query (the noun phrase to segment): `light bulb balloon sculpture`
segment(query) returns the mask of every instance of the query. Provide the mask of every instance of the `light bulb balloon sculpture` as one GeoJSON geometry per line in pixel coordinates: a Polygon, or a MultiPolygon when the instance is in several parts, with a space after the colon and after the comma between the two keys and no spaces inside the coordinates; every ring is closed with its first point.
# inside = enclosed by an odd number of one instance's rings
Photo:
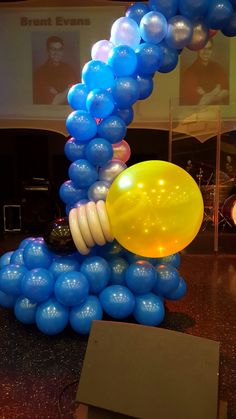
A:
{"type": "Polygon", "coordinates": [[[176,69],[182,49],[186,47],[194,51],[202,49],[211,37],[220,32],[227,37],[236,36],[236,0],[230,0],[164,0],[149,0],[147,4],[139,2],[129,6],[125,16],[118,19],[112,24],[110,39],[98,41],[92,48],[91,59],[82,69],[82,82],[73,86],[68,92],[68,102],[73,110],[66,120],[66,127],[71,137],[65,145],[65,154],[70,162],[69,179],[61,185],[59,194],[66,207],[67,218],[56,220],[47,227],[43,238],[26,238],[15,251],[6,253],[0,257],[0,304],[7,308],[13,308],[16,318],[26,324],[36,323],[40,331],[50,336],[59,333],[69,324],[77,333],[88,334],[93,320],[102,319],[104,313],[115,319],[124,319],[131,316],[141,324],[156,326],[163,321],[165,313],[164,300],[177,300],[186,294],[186,283],[177,270],[180,263],[179,252],[193,240],[200,227],[203,214],[203,204],[201,194],[195,182],[186,171],[171,163],[160,161],[147,161],[127,168],[126,164],[130,155],[129,144],[124,140],[127,128],[133,120],[133,104],[148,97],[153,90],[153,75],[157,72],[166,73],[176,69]]]}
{"type": "Polygon", "coordinates": [[[70,230],[77,249],[81,254],[88,254],[95,244],[102,245],[115,239],[125,248],[129,251],[144,257],[160,258],[181,251],[193,240],[200,228],[203,217],[203,202],[201,193],[194,179],[180,167],[166,161],[148,161],[131,166],[117,176],[110,187],[105,201],[100,200],[96,202],[91,201],[74,209],[70,210],[69,217],[70,230]]]}

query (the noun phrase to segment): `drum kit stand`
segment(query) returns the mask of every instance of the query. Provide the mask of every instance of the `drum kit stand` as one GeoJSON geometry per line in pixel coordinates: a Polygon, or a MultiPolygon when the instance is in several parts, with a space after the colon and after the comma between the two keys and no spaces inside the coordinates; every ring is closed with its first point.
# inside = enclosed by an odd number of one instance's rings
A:
{"type": "MultiPolygon", "coordinates": [[[[218,225],[221,226],[221,231],[223,232],[226,226],[235,229],[236,227],[236,195],[234,192],[232,195],[232,189],[236,186],[235,182],[235,178],[230,178],[226,173],[222,172],[220,174],[219,196],[218,221],[218,225]]],[[[196,175],[198,185],[203,197],[204,207],[204,216],[202,226],[202,231],[205,231],[209,225],[213,226],[215,224],[214,217],[215,193],[216,189],[216,185],[211,183],[214,177],[214,172],[211,173],[207,180],[203,184],[204,171],[201,167],[196,175]]]]}

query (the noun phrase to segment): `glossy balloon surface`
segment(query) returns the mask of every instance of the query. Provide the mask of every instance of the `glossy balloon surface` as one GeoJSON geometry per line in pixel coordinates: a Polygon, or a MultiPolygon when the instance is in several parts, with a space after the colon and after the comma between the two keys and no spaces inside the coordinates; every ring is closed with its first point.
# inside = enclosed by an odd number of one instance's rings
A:
{"type": "Polygon", "coordinates": [[[29,271],[25,274],[21,282],[21,288],[22,294],[31,300],[35,302],[42,302],[48,299],[52,295],[54,287],[54,283],[55,281],[53,276],[49,270],[42,268],[37,268],[29,271]]]}
{"type": "MultiPolygon", "coordinates": [[[[52,222],[47,224],[45,228],[44,234],[44,238],[47,245],[49,249],[56,253],[61,254],[67,254],[72,252],[76,249],[71,235],[69,226],[68,217],[57,219],[52,222]]],[[[54,263],[59,263],[58,261],[54,263]]]]}
{"type": "Polygon", "coordinates": [[[12,295],[4,293],[3,291],[0,291],[0,305],[6,308],[10,308],[14,307],[15,302],[17,298],[17,296],[12,295]]]}
{"type": "Polygon", "coordinates": [[[168,23],[168,27],[167,34],[165,40],[166,44],[170,47],[172,48],[181,49],[188,45],[190,43],[193,33],[193,25],[191,21],[185,17],[183,16],[177,15],[170,19],[168,23]]]}
{"type": "Polygon", "coordinates": [[[146,161],[132,166],[121,173],[113,182],[108,193],[106,203],[108,213],[113,233],[116,239],[125,248],[138,255],[150,257],[162,257],[178,252],[187,246],[197,234],[201,225],[203,216],[203,202],[201,193],[195,181],[185,170],[171,163],[160,161],[146,161]]]}
{"type": "Polygon", "coordinates": [[[74,204],[80,200],[82,199],[86,199],[87,197],[87,190],[83,188],[77,188],[75,184],[70,180],[64,182],[61,186],[59,190],[59,194],[62,201],[66,204],[74,204]]]}
{"type": "Polygon", "coordinates": [[[151,326],[157,326],[163,321],[165,313],[164,306],[162,301],[159,297],[152,293],[146,293],[148,294],[136,296],[135,301],[135,308],[133,314],[137,322],[144,325],[151,326]]]}
{"type": "Polygon", "coordinates": [[[129,144],[124,140],[123,140],[119,143],[113,144],[113,159],[122,161],[122,162],[126,163],[129,159],[131,154],[131,150],[129,144]]]}
{"type": "Polygon", "coordinates": [[[135,50],[139,44],[141,39],[139,31],[139,27],[137,23],[132,19],[128,17],[121,17],[114,22],[111,28],[111,34],[110,41],[115,45],[127,45],[134,49],[135,50]]]}
{"type": "Polygon", "coordinates": [[[129,266],[128,262],[123,258],[119,257],[114,257],[109,260],[109,264],[111,268],[111,277],[109,283],[111,285],[126,285],[125,278],[126,271],[129,266]]]}
{"type": "Polygon", "coordinates": [[[195,51],[202,49],[207,44],[209,37],[209,30],[207,26],[202,22],[199,21],[193,24],[193,34],[189,44],[187,45],[188,49],[195,51]]]}
{"type": "Polygon", "coordinates": [[[87,257],[85,261],[81,264],[81,271],[87,279],[89,283],[90,291],[91,294],[98,294],[105,288],[109,281],[111,274],[111,269],[108,263],[104,258],[97,256],[87,257]]]}
{"type": "Polygon", "coordinates": [[[59,275],[56,281],[54,291],[55,291],[55,295],[58,301],[62,304],[69,306],[74,306],[82,304],[88,296],[89,290],[89,284],[87,279],[81,272],[75,271],[66,272],[59,275]]]}
{"type": "Polygon", "coordinates": [[[160,13],[155,11],[151,11],[144,15],[140,23],[140,33],[142,38],[145,42],[149,42],[154,44],[158,44],[159,43],[165,38],[167,31],[167,21],[164,15],[160,13]]]}
{"type": "Polygon", "coordinates": [[[113,43],[107,40],[99,40],[101,41],[97,41],[93,46],[91,51],[91,55],[93,60],[99,60],[104,62],[107,63],[108,57],[110,52],[113,48],[113,43]]]}
{"type": "Polygon", "coordinates": [[[84,150],[85,152],[86,143],[82,142],[79,141],[72,137],[66,143],[64,147],[64,151],[67,158],[72,162],[78,159],[80,159],[84,158],[84,150]]]}
{"type": "MultiPolygon", "coordinates": [[[[9,251],[5,253],[0,257],[0,269],[4,266],[8,265],[9,263],[10,265],[11,258],[14,252],[13,251],[9,251]]],[[[26,245],[28,243],[27,241],[26,245]]]]}
{"type": "Polygon", "coordinates": [[[55,335],[63,331],[67,324],[69,320],[69,309],[63,305],[58,302],[55,298],[51,298],[38,306],[36,313],[36,324],[40,331],[48,335],[55,335]]]}
{"type": "Polygon", "coordinates": [[[85,302],[78,306],[72,307],[70,314],[70,323],[72,328],[78,333],[87,335],[90,331],[91,327],[94,320],[101,320],[103,316],[103,312],[101,304],[98,298],[94,295],[90,295],[85,302]]]}
{"type": "Polygon", "coordinates": [[[157,276],[156,271],[152,265],[148,262],[144,261],[137,261],[129,266],[125,273],[126,279],[126,283],[129,289],[135,294],[146,294],[152,290],[157,280],[157,276]]]}
{"type": "Polygon", "coordinates": [[[37,307],[37,303],[33,302],[24,296],[20,296],[16,301],[15,303],[14,310],[15,315],[18,320],[25,324],[31,324],[35,323],[35,319],[37,307]]]}
{"type": "Polygon", "coordinates": [[[99,297],[102,306],[104,310],[107,314],[113,318],[118,319],[122,319],[127,317],[131,315],[133,311],[135,304],[135,299],[133,293],[127,288],[123,286],[119,285],[112,285],[105,288],[101,293],[99,297]]]}
{"type": "Polygon", "coordinates": [[[0,270],[0,291],[7,294],[11,295],[16,296],[20,295],[21,291],[21,283],[24,276],[28,271],[27,270],[25,266],[19,265],[10,264],[5,266],[0,270]]]}
{"type": "Polygon", "coordinates": [[[44,242],[39,240],[35,240],[29,243],[28,243],[23,252],[23,257],[26,268],[30,270],[36,268],[48,268],[52,262],[52,255],[51,253],[44,242]]]}
{"type": "Polygon", "coordinates": [[[166,294],[166,296],[165,298],[170,300],[175,301],[180,299],[184,297],[186,293],[187,289],[187,286],[185,281],[181,276],[180,279],[179,284],[177,289],[170,293],[166,294]]]}
{"type": "Polygon", "coordinates": [[[161,265],[156,268],[157,275],[157,279],[154,289],[153,287],[153,292],[160,296],[164,297],[168,294],[176,291],[179,285],[180,279],[179,273],[176,268],[170,265],[161,265]]]}
{"type": "Polygon", "coordinates": [[[178,8],[178,0],[149,0],[148,3],[149,6],[151,10],[157,11],[163,14],[168,20],[172,17],[177,14],[178,8]]]}
{"type": "Polygon", "coordinates": [[[74,85],[69,89],[69,90],[67,98],[68,100],[69,105],[75,110],[86,110],[86,101],[89,91],[84,83],[79,83],[74,85]]]}

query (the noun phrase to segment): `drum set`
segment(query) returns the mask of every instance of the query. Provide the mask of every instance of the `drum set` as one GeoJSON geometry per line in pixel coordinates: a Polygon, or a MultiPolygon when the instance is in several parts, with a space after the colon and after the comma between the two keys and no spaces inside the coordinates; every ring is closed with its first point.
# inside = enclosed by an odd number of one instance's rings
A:
{"type": "MultiPolygon", "coordinates": [[[[236,181],[234,177],[231,177],[226,173],[222,171],[220,172],[219,191],[219,198],[218,219],[217,221],[223,231],[227,226],[233,229],[236,229],[236,181]]],[[[206,179],[204,168],[200,167],[195,174],[196,179],[197,181],[203,197],[204,207],[204,217],[202,227],[202,231],[206,230],[208,226],[215,225],[214,214],[215,196],[216,188],[214,174],[213,170],[209,175],[209,171],[206,179]]]]}

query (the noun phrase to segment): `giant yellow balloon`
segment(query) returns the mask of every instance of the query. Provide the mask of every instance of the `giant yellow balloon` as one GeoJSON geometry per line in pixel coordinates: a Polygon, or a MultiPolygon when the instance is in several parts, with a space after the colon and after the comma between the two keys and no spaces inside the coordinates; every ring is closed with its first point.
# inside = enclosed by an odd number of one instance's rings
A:
{"type": "Polygon", "coordinates": [[[146,161],[134,165],[123,171],[113,182],[107,195],[106,204],[108,214],[114,236],[123,247],[136,254],[148,257],[163,257],[178,252],[187,246],[194,238],[198,232],[203,218],[203,202],[201,193],[195,181],[185,170],[174,164],[163,161],[146,161]]]}

